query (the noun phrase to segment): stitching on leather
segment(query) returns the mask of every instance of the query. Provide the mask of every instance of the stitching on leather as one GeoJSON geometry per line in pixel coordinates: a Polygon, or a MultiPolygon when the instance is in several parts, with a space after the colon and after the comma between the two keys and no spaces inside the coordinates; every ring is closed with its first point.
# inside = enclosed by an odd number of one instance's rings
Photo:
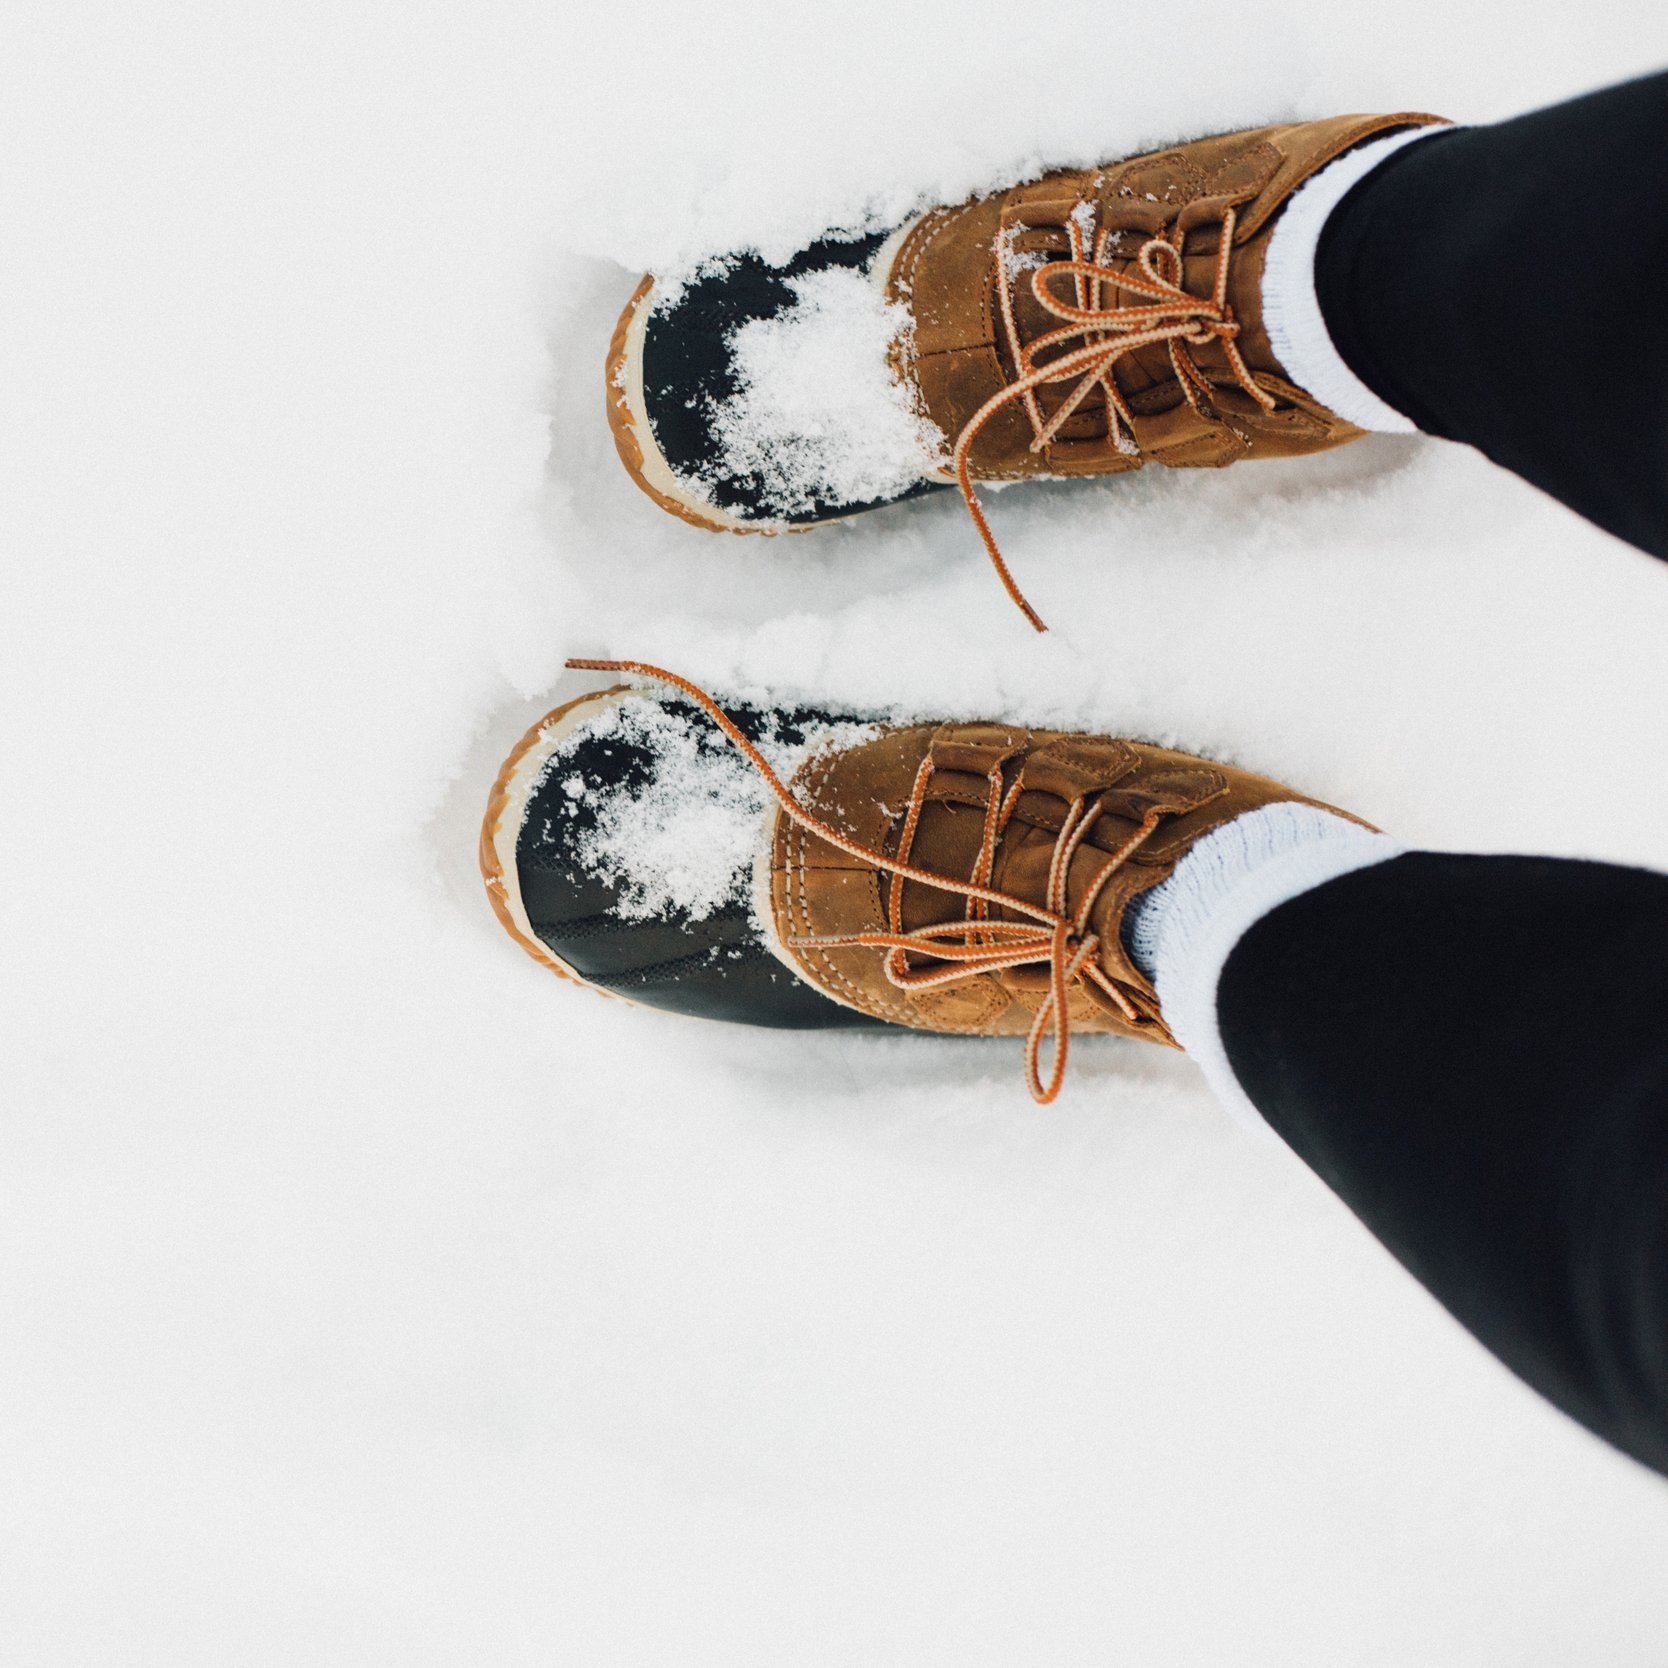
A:
{"type": "MultiPolygon", "coordinates": [[[[978,992],[981,1011],[966,1021],[949,1020],[934,1012],[931,1002],[919,1004],[919,1012],[931,1025],[932,1029],[948,1034],[986,1035],[985,1026],[1006,1011],[1014,1002],[1013,994],[1001,980],[994,986],[986,979],[980,978],[978,992]]],[[[937,992],[925,993],[936,996],[937,992]]],[[[964,992],[968,987],[959,987],[964,992]]]]}
{"type": "MultiPolygon", "coordinates": [[[[835,965],[828,951],[814,946],[798,946],[793,951],[809,969],[813,960],[828,983],[845,993],[851,1005],[882,1018],[905,1024],[912,1023],[907,1010],[888,1000],[874,996],[857,985],[835,965]]],[[[790,904],[797,902],[799,930],[808,936],[812,932],[805,878],[810,868],[806,859],[809,835],[795,824],[792,832],[795,840],[787,855],[786,866],[790,904]]],[[[799,785],[806,798],[813,798],[832,768],[834,757],[813,761],[799,785]]]]}
{"type": "Polygon", "coordinates": [[[1110,743],[1078,739],[1069,735],[1056,738],[1035,749],[1028,759],[1036,758],[1046,765],[1051,760],[1081,772],[1086,777],[1108,786],[1121,781],[1140,763],[1140,755],[1128,743],[1116,738],[1110,738],[1110,743]],[[1116,771],[1117,775],[1108,777],[1107,771],[1116,771]]]}
{"type": "Polygon", "coordinates": [[[946,209],[933,210],[911,235],[911,241],[919,239],[908,258],[908,274],[907,280],[912,304],[917,270],[926,250],[941,232],[948,227],[955,211],[946,209]],[[930,231],[926,229],[930,220],[936,222],[930,231]]]}

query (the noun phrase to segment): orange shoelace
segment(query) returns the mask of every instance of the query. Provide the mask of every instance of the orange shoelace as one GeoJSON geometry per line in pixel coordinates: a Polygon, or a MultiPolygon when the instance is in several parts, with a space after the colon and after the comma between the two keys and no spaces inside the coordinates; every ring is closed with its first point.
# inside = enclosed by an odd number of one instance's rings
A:
{"type": "Polygon", "coordinates": [[[567,667],[643,677],[672,686],[696,703],[761,776],[786,816],[821,840],[890,874],[886,932],[788,938],[791,947],[838,948],[859,946],[886,950],[885,978],[904,991],[933,988],[1008,969],[1041,964],[1049,967],[1049,986],[1028,1033],[1025,1050],[1027,1085],[1038,1104],[1052,1103],[1062,1088],[1069,1046],[1068,989],[1092,981],[1132,1025],[1151,1025],[1097,963],[1098,936],[1087,929],[1090,913],[1105,884],[1155,830],[1166,811],[1155,808],[1100,867],[1074,910],[1068,904],[1067,883],[1071,860],[1099,818],[1101,808],[1084,795],[1071,801],[1055,843],[1043,905],[990,887],[999,841],[1022,793],[1018,781],[1004,791],[1001,765],[991,769],[981,849],[971,879],[962,881],[915,866],[909,860],[933,767],[929,755],[917,772],[894,859],[851,839],[806,808],[762,754],[707,693],[685,678],[656,666],[632,661],[570,659],[567,667]],[[966,898],[965,919],[904,931],[901,924],[904,882],[913,882],[966,898]],[[1052,1031],[1054,1046],[1048,1081],[1042,1081],[1040,1062],[1043,1040],[1052,1031]],[[1029,919],[1002,922],[989,916],[994,905],[1029,919]]]}
{"type": "Polygon", "coordinates": [[[1048,629],[1016,584],[998,546],[972,481],[969,460],[974,441],[996,412],[1021,401],[1034,431],[1031,451],[1042,451],[1095,389],[1103,391],[1110,439],[1120,452],[1135,455],[1135,420],[1112,374],[1119,359],[1142,348],[1163,342],[1186,401],[1203,415],[1212,388],[1188,348],[1220,343],[1236,383],[1267,411],[1278,403],[1257,384],[1236,343],[1240,328],[1226,299],[1236,217],[1231,207],[1223,215],[1214,285],[1210,296],[1196,298],[1183,285],[1182,229],[1146,240],[1131,267],[1115,269],[1105,263],[1114,232],[1101,228],[1090,247],[1086,230],[1087,203],[1066,220],[1072,258],[1039,266],[1031,273],[1031,292],[1044,311],[1065,322],[1025,346],[1014,316],[1012,232],[998,238],[994,250],[997,295],[1006,342],[1019,375],[980,407],[957,435],[952,456],[956,480],[990,558],[1009,596],[1038,632],[1048,629]],[[1039,387],[1076,380],[1055,415],[1045,420],[1035,395],[1039,387]],[[1108,307],[1101,303],[1107,286],[1152,298],[1150,304],[1108,307]],[[1066,277],[1073,281],[1074,300],[1061,300],[1052,287],[1066,277]],[[1044,364],[1038,358],[1075,340],[1079,343],[1044,364]]]}

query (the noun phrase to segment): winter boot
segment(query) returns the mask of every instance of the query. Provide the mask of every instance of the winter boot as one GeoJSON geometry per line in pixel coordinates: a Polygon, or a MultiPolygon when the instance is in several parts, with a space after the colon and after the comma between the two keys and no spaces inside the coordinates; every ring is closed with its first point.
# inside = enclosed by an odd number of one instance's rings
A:
{"type": "Polygon", "coordinates": [[[571,663],[656,680],[667,692],[616,685],[562,706],[535,726],[507,760],[491,796],[481,840],[483,874],[500,921],[531,956],[562,976],[639,1003],[694,1015],[780,1027],[897,1026],[933,1032],[1024,1037],[1028,1085],[1041,1102],[1059,1093],[1071,1029],[1173,1043],[1152,985],[1130,958],[1119,931],[1132,900],[1166,878],[1198,839],[1245,811],[1280,801],[1313,804],[1272,781],[1196,757],[1123,739],[982,723],[888,724],[801,708],[721,705],[683,678],[635,663],[571,663]],[[1055,1042],[1046,1074],[1039,1055],[1050,1034],[1055,1042]]]}
{"type": "Polygon", "coordinates": [[[1288,457],[1334,447],[1363,433],[1288,378],[1272,348],[1261,288],[1272,231],[1293,191],[1330,161],[1368,140],[1439,119],[1402,114],[1340,117],[1210,137],[1095,169],[1069,171],[918,216],[888,235],[821,241],[779,268],[747,255],[713,263],[691,280],[663,287],[646,278],[619,321],[608,360],[608,410],[619,453],[635,480],[667,510],[702,527],[754,532],[803,527],[950,484],[958,485],[1013,600],[1041,627],[1008,575],[976,493],[976,482],[1121,473],[1152,463],[1211,468],[1253,457],[1288,457]]]}

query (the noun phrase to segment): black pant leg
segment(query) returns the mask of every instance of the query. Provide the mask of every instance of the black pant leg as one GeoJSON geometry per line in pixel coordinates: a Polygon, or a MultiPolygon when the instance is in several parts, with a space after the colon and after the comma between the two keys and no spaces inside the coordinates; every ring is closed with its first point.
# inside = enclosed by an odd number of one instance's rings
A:
{"type": "Polygon", "coordinates": [[[1227,1054],[1243,1087],[1270,1124],[1463,1324],[1519,1375],[1590,1429],[1657,1470],[1668,1474],[1668,876],[1615,866],[1548,859],[1417,853],[1357,872],[1290,900],[1256,924],[1231,954],[1219,986],[1218,1013],[1227,1054]]]}
{"type": "Polygon", "coordinates": [[[1427,433],[1469,443],[1599,525],[1656,556],[1668,558],[1668,334],[1661,322],[1668,253],[1668,73],[1662,73],[1501,123],[1437,135],[1394,155],[1356,186],[1329,219],[1316,254],[1316,288],[1328,329],[1343,358],[1368,386],[1427,433]]]}

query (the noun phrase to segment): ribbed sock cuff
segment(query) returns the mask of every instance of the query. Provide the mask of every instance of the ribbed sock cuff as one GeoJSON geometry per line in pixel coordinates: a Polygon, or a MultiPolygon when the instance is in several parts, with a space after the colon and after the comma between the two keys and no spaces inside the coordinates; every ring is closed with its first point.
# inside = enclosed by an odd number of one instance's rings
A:
{"type": "Polygon", "coordinates": [[[1319,808],[1284,802],[1241,815],[1204,838],[1180,861],[1170,878],[1137,901],[1125,918],[1123,938],[1131,957],[1155,984],[1163,1014],[1175,1037],[1199,1065],[1224,1108],[1246,1127],[1267,1134],[1267,1126],[1237,1081],[1222,1042],[1216,1012],[1217,986],[1230,953],[1249,928],[1283,903],[1333,879],[1399,855],[1402,848],[1391,839],[1319,808]]]}
{"type": "Polygon", "coordinates": [[[1315,256],[1326,220],[1351,189],[1386,158],[1413,142],[1451,129],[1442,124],[1396,132],[1356,147],[1322,169],[1293,194],[1271,233],[1262,286],[1263,320],[1275,355],[1288,378],[1343,418],[1361,428],[1381,432],[1417,433],[1415,423],[1384,401],[1360,379],[1339,354],[1325,322],[1315,284],[1315,256]]]}

